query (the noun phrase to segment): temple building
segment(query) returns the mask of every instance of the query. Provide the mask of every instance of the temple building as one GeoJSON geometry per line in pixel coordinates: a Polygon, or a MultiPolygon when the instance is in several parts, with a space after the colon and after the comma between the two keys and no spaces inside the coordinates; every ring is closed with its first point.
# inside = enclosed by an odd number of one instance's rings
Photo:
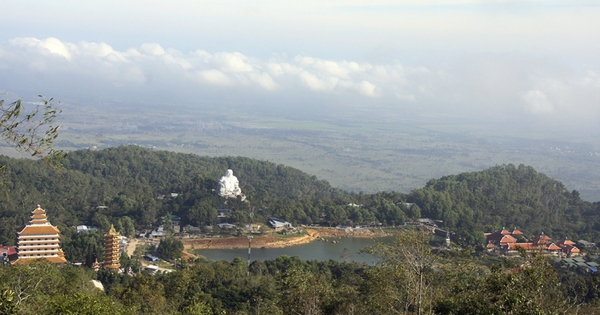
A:
{"type": "Polygon", "coordinates": [[[112,224],[107,234],[104,235],[104,268],[111,270],[118,271],[120,267],[120,234],[115,230],[112,224]]]}
{"type": "Polygon", "coordinates": [[[36,209],[32,211],[30,222],[17,231],[17,259],[12,263],[19,264],[40,259],[44,259],[53,263],[62,264],[67,262],[64,257],[64,253],[60,247],[60,232],[58,228],[50,224],[47,219],[45,210],[41,209],[39,204],[36,209]]]}

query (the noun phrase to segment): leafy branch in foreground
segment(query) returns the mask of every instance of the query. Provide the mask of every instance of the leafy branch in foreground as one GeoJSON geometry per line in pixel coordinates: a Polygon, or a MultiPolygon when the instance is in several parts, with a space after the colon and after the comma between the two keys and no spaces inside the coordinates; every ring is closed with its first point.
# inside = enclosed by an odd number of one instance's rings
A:
{"type": "MultiPolygon", "coordinates": [[[[53,142],[58,136],[58,131],[61,124],[55,124],[55,120],[61,111],[54,106],[53,99],[46,100],[40,95],[42,101],[32,110],[26,110],[21,100],[14,101],[6,106],[4,104],[4,100],[0,100],[0,137],[7,143],[15,148],[18,152],[29,153],[31,156],[40,158],[47,164],[56,170],[61,166],[60,162],[67,154],[62,150],[57,150],[53,148],[53,142]]],[[[5,166],[0,166],[1,171],[5,166]]]]}

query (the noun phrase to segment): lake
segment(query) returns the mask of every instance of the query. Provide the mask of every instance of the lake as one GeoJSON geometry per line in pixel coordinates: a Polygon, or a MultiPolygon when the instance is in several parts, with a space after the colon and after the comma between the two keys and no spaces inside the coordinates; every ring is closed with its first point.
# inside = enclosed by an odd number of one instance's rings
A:
{"type": "MultiPolygon", "coordinates": [[[[348,237],[340,238],[329,238],[330,242],[315,241],[305,244],[282,248],[252,248],[251,260],[269,260],[274,259],[282,255],[293,256],[298,256],[303,260],[313,260],[324,261],[331,260],[342,261],[346,259],[361,263],[372,263],[375,258],[367,254],[361,254],[359,251],[363,248],[374,245],[377,242],[390,243],[394,237],[390,237],[370,238],[352,238],[348,237]],[[333,244],[331,240],[338,242],[333,244]]],[[[203,256],[210,260],[222,260],[231,261],[238,256],[246,261],[248,254],[248,248],[245,249],[202,249],[194,251],[199,255],[203,256]]]]}

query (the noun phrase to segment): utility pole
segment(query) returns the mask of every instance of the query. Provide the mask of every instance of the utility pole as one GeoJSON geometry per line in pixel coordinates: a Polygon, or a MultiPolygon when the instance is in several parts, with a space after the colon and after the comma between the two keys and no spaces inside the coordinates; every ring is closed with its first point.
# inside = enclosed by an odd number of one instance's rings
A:
{"type": "Polygon", "coordinates": [[[253,238],[251,234],[252,230],[252,224],[254,212],[254,208],[252,207],[250,207],[249,223],[248,226],[249,230],[248,241],[249,241],[248,250],[247,270],[247,276],[249,277],[250,272],[251,254],[251,242],[252,238],[253,238]]]}
{"type": "Polygon", "coordinates": [[[249,277],[250,271],[251,253],[251,241],[253,237],[250,234],[248,237],[249,244],[248,251],[247,274],[248,278],[249,277]]]}

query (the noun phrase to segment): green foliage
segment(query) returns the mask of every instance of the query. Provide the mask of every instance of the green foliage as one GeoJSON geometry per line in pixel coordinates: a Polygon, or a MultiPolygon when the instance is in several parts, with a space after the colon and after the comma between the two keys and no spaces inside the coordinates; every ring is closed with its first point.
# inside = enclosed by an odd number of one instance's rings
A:
{"type": "Polygon", "coordinates": [[[3,315],[7,315],[14,314],[16,313],[16,309],[15,292],[10,289],[3,289],[0,293],[0,314],[3,315]]]}
{"type": "Polygon", "coordinates": [[[451,282],[452,286],[448,288],[447,295],[436,302],[435,309],[437,314],[540,314],[558,314],[569,313],[576,303],[573,296],[569,296],[559,281],[556,271],[550,266],[545,258],[536,256],[525,255],[526,260],[519,266],[515,267],[496,266],[490,269],[490,273],[482,277],[476,277],[472,274],[466,274],[462,271],[462,282],[451,282]]]}
{"type": "Polygon", "coordinates": [[[285,314],[308,314],[312,315],[323,314],[326,307],[327,303],[331,298],[332,291],[326,275],[321,275],[306,271],[296,268],[292,268],[282,275],[278,281],[280,289],[282,293],[280,297],[280,305],[285,314]]]}
{"type": "MultiPolygon", "coordinates": [[[[64,151],[54,149],[52,145],[58,134],[59,125],[55,125],[55,120],[60,112],[53,104],[53,99],[47,100],[40,96],[42,104],[37,106],[32,110],[25,109],[21,100],[14,101],[7,106],[4,105],[4,100],[0,100],[0,137],[7,143],[18,151],[28,153],[32,156],[40,158],[47,164],[55,169],[60,166],[60,161],[67,155],[64,151]]],[[[0,170],[3,170],[5,166],[1,165],[0,170]]]]}
{"type": "Polygon", "coordinates": [[[111,315],[132,314],[133,309],[128,309],[117,303],[100,292],[94,292],[94,294],[88,294],[77,292],[77,293],[70,295],[61,294],[53,297],[49,302],[46,311],[42,314],[55,315],[73,314],[82,315],[111,315]]]}
{"type": "Polygon", "coordinates": [[[431,252],[426,245],[428,238],[423,232],[416,231],[403,234],[394,245],[377,245],[368,250],[381,258],[378,266],[330,261],[303,261],[295,257],[282,256],[274,260],[253,262],[248,276],[244,259],[236,259],[232,262],[197,260],[182,268],[169,273],[148,274],[143,272],[131,277],[102,269],[96,276],[104,284],[106,293],[94,288],[90,282],[94,275],[88,268],[42,264],[1,267],[0,314],[286,314],[491,314],[574,314],[580,313],[593,314],[598,301],[596,276],[580,275],[586,281],[570,281],[574,275],[560,277],[544,257],[529,256],[500,265],[487,266],[463,257],[443,259],[431,252]]]}
{"type": "Polygon", "coordinates": [[[384,301],[380,301],[379,297],[372,295],[372,301],[377,308],[393,313],[402,313],[410,309],[415,309],[417,314],[424,314],[431,303],[432,298],[431,281],[431,268],[438,257],[431,252],[429,243],[430,235],[426,230],[408,230],[399,234],[392,245],[378,244],[364,249],[364,251],[377,257],[381,268],[371,273],[371,279],[376,279],[380,284],[380,289],[388,292],[384,301]]]}
{"type": "Polygon", "coordinates": [[[444,226],[454,232],[452,240],[465,245],[482,245],[484,240],[481,233],[503,227],[519,227],[531,233],[543,232],[557,236],[582,237],[592,238],[600,235],[600,216],[596,215],[600,206],[582,201],[575,192],[568,192],[562,184],[528,167],[510,165],[494,167],[488,170],[449,176],[428,182],[426,186],[407,195],[396,192],[383,192],[375,194],[348,194],[332,188],[327,183],[288,167],[241,157],[212,158],[143,149],[139,147],[129,146],[96,151],[86,150],[72,152],[63,162],[64,166],[61,176],[40,167],[35,161],[0,158],[0,164],[6,165],[5,180],[5,192],[10,196],[18,196],[0,204],[0,240],[7,244],[14,242],[14,229],[27,222],[32,205],[40,203],[47,209],[53,223],[69,226],[80,224],[97,225],[104,231],[113,223],[123,235],[133,235],[135,228],[151,228],[158,218],[168,213],[180,216],[183,224],[201,226],[218,224],[216,208],[228,208],[233,210],[230,220],[243,223],[247,222],[250,207],[255,209],[255,220],[262,220],[269,216],[276,216],[296,224],[361,225],[380,222],[385,225],[400,225],[410,219],[421,217],[442,220],[444,226]],[[232,199],[227,200],[215,195],[216,181],[226,168],[233,168],[240,181],[242,190],[248,194],[248,203],[232,199]],[[179,193],[176,198],[169,197],[171,192],[179,193]],[[166,195],[165,199],[156,199],[160,195],[166,195]]]}
{"type": "Polygon", "coordinates": [[[161,239],[161,240],[157,248],[157,251],[161,258],[167,260],[171,260],[182,257],[182,253],[184,248],[183,243],[179,239],[172,237],[165,237],[161,239]]]}
{"type": "Polygon", "coordinates": [[[598,236],[598,207],[581,200],[577,194],[567,191],[563,184],[537,172],[531,167],[509,165],[493,167],[485,171],[446,176],[429,181],[425,187],[414,191],[409,195],[409,200],[419,205],[421,216],[442,220],[445,227],[455,232],[454,240],[463,245],[481,245],[482,240],[481,231],[493,231],[502,227],[518,227],[534,234],[544,232],[555,237],[585,237],[594,238],[598,236]]]}

